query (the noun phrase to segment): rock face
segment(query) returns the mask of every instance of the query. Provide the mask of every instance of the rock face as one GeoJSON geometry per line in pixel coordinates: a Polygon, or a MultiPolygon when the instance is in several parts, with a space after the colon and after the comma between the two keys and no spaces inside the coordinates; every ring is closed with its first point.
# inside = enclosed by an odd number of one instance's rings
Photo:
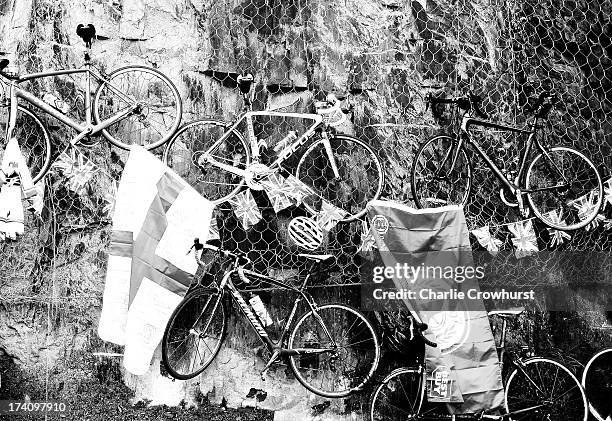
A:
{"type": "MultiPolygon", "coordinates": [[[[184,101],[184,122],[207,116],[230,119],[241,109],[236,87],[236,74],[251,72],[256,77],[256,109],[286,107],[297,112],[312,111],[312,101],[323,99],[329,91],[346,98],[350,119],[341,130],[356,135],[374,147],[383,159],[386,179],[385,197],[411,202],[410,169],[416,146],[429,135],[454,129],[451,114],[440,109],[435,115],[425,109],[424,96],[430,92],[462,93],[471,88],[484,96],[483,106],[493,117],[519,124],[526,122],[523,107],[544,88],[560,92],[562,105],[552,116],[549,135],[557,143],[569,144],[586,151],[607,177],[610,161],[612,88],[612,30],[610,2],[560,1],[550,5],[534,0],[515,2],[503,0],[450,1],[330,0],[142,0],[128,1],[21,0],[0,2],[0,48],[21,73],[82,65],[84,45],[74,32],[77,23],[95,23],[98,37],[93,46],[94,61],[104,72],[129,64],[144,64],[159,68],[175,82],[184,101]]],[[[50,374],[50,387],[76,380],[87,372],[87,367],[71,367],[70,360],[99,351],[121,351],[100,342],[95,335],[105,272],[109,219],[103,210],[114,179],[118,179],[126,155],[102,143],[91,148],[91,157],[103,171],[92,182],[85,197],[67,191],[59,174],[48,178],[45,208],[41,217],[29,216],[26,236],[16,244],[0,244],[0,347],[29,377],[50,374]]],[[[171,382],[159,373],[159,353],[144,378],[124,377],[138,398],[175,405],[182,400],[192,402],[194,389],[232,406],[251,405],[277,410],[277,419],[355,419],[367,397],[328,403],[309,393],[279,367],[272,370],[264,382],[258,376],[263,364],[252,352],[258,341],[233,321],[234,336],[208,371],[193,382],[171,382]]],[[[603,342],[591,334],[577,335],[586,325],[602,323],[602,304],[594,297],[586,297],[580,308],[599,311],[581,318],[551,319],[539,313],[524,323],[524,331],[536,329],[531,341],[557,349],[575,349],[560,332],[571,331],[574,342],[582,338],[586,353],[603,342]],[[545,322],[550,329],[538,329],[545,322]]],[[[285,267],[287,262],[266,249],[284,243],[282,228],[287,221],[274,216],[268,208],[263,225],[248,233],[239,230],[226,214],[225,227],[232,242],[261,250],[263,262],[272,267],[285,267]]],[[[474,182],[481,187],[466,210],[471,228],[517,219],[515,212],[502,207],[496,195],[498,187],[486,174],[474,182]]],[[[336,230],[327,250],[343,254],[335,271],[346,282],[353,282],[359,260],[354,253],[360,227],[355,224],[336,230]]],[[[72,107],[72,114],[82,117],[83,81],[77,78],[47,78],[31,86],[37,92],[58,91],[72,107]]],[[[609,234],[601,229],[577,233],[568,247],[572,250],[609,249],[609,234]]],[[[57,151],[70,131],[47,119],[57,151]]],[[[490,149],[503,163],[512,161],[492,144],[499,138],[493,133],[490,149]]],[[[316,297],[324,299],[346,293],[318,290],[316,297]]],[[[268,124],[261,131],[287,127],[268,124]]],[[[527,276],[528,270],[520,268],[516,276],[527,276]]],[[[571,284],[581,279],[565,279],[571,284]]]]}

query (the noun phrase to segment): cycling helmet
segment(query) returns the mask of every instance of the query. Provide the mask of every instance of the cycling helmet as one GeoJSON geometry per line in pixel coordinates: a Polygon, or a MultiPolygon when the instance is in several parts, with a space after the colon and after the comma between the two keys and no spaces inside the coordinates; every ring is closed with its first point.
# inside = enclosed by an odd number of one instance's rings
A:
{"type": "Polygon", "coordinates": [[[308,217],[300,216],[291,220],[288,226],[288,236],[297,246],[312,251],[320,247],[323,241],[324,234],[321,228],[314,219],[308,217]]]}

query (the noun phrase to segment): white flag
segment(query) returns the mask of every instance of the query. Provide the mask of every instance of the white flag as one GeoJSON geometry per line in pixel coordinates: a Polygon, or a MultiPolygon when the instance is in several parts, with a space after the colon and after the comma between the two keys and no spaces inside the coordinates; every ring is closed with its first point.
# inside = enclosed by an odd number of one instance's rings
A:
{"type": "Polygon", "coordinates": [[[148,371],[152,356],[162,337],[167,321],[194,279],[198,266],[192,254],[186,255],[195,238],[205,242],[208,237],[213,208],[213,203],[202,197],[189,185],[151,154],[139,146],[133,146],[120,183],[113,218],[114,224],[101,319],[98,331],[101,338],[117,343],[125,344],[124,365],[129,372],[140,376],[148,371]]]}

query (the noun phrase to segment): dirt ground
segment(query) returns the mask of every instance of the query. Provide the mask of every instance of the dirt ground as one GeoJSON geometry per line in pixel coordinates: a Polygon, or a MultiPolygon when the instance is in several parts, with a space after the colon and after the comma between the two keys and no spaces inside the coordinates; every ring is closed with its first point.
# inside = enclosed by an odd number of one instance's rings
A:
{"type": "MultiPolygon", "coordinates": [[[[140,402],[135,405],[131,405],[129,400],[131,393],[126,387],[116,384],[110,385],[100,385],[95,382],[81,383],[76,393],[64,401],[68,410],[63,413],[48,413],[47,420],[110,421],[174,420],[179,421],[264,421],[273,419],[273,412],[250,408],[232,409],[208,404],[205,399],[197,408],[188,408],[161,406],[149,406],[144,402],[140,402]]],[[[0,414],[0,420],[22,421],[45,420],[45,414],[40,412],[33,414],[0,414]]]]}
{"type": "Polygon", "coordinates": [[[139,402],[133,405],[130,400],[134,393],[122,383],[116,364],[101,370],[91,370],[81,379],[76,380],[76,384],[68,384],[53,382],[54,386],[51,390],[45,390],[40,379],[28,378],[13,364],[8,359],[0,358],[0,373],[2,373],[2,381],[0,391],[0,400],[23,402],[26,396],[33,402],[46,401],[64,402],[67,410],[61,413],[47,413],[46,419],[44,412],[14,414],[0,413],[0,420],[21,421],[47,420],[60,421],[143,421],[147,420],[204,421],[272,421],[273,412],[252,408],[232,409],[210,404],[205,395],[195,396],[198,407],[185,407],[186,405],[176,407],[160,406],[150,406],[145,402],[139,402]]]}

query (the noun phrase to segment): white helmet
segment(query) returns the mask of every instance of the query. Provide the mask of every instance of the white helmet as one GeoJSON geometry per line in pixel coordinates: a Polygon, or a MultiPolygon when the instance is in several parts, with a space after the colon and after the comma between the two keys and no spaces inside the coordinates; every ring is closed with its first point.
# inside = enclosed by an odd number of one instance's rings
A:
{"type": "Polygon", "coordinates": [[[288,235],[295,244],[304,249],[312,251],[320,247],[323,241],[324,234],[321,228],[314,219],[308,217],[300,216],[290,220],[288,227],[288,235]]]}

